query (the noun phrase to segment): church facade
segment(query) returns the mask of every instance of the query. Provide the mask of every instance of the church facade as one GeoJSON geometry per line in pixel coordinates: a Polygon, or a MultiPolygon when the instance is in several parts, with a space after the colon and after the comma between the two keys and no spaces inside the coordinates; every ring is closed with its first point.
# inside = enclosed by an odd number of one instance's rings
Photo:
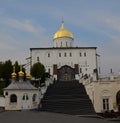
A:
{"type": "Polygon", "coordinates": [[[77,80],[82,77],[88,78],[89,77],[93,78],[95,80],[97,79],[99,72],[99,67],[97,55],[97,47],[74,47],[73,44],[74,41],[73,34],[66,29],[64,25],[64,22],[62,22],[61,28],[54,34],[53,39],[53,47],[37,48],[30,48],[30,54],[31,62],[30,60],[31,66],[35,63],[38,62],[40,62],[45,66],[46,72],[49,72],[51,76],[52,75],[55,80],[59,80],[63,81],[68,80],[77,80]]]}

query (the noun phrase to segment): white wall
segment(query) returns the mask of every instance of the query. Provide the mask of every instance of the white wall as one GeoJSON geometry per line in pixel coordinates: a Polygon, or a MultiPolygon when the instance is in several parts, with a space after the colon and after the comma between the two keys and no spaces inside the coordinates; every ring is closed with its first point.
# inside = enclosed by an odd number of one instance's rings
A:
{"type": "Polygon", "coordinates": [[[5,98],[4,97],[0,97],[0,107],[5,107],[5,98]]]}
{"type": "Polygon", "coordinates": [[[32,64],[32,65],[37,62],[37,57],[39,57],[39,61],[45,66],[47,73],[49,68],[51,72],[51,75],[53,75],[53,64],[57,64],[58,68],[59,68],[64,65],[68,65],[72,67],[74,67],[74,64],[78,64],[79,65],[79,69],[82,68],[82,73],[87,74],[85,73],[90,74],[92,75],[93,71],[97,66],[96,59],[96,49],[94,48],[41,48],[37,49],[33,49],[31,50],[31,54],[32,60],[31,58],[32,64]],[[61,57],[59,57],[59,53],[61,53],[61,57]],[[73,55],[71,56],[70,57],[70,52],[73,55]],[[81,56],[80,57],[80,52],[83,55],[81,56]],[[84,56],[84,53],[86,53],[86,56],[84,56]],[[48,54],[50,54],[50,57],[48,57],[48,54]],[[64,56],[65,54],[66,52],[66,57],[64,56]]]}
{"type": "Polygon", "coordinates": [[[87,93],[89,96],[94,106],[96,112],[99,113],[104,111],[103,108],[103,104],[102,99],[105,97],[109,98],[109,110],[114,110],[116,113],[118,110],[116,102],[116,96],[118,91],[120,91],[120,80],[116,80],[112,81],[108,80],[106,81],[102,81],[98,80],[100,81],[93,82],[85,85],[85,86],[87,93]]]}

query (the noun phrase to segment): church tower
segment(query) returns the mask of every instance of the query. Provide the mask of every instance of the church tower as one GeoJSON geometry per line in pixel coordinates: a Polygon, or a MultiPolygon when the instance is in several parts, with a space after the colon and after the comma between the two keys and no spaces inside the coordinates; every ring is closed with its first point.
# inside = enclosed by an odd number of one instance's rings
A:
{"type": "Polygon", "coordinates": [[[73,34],[66,29],[64,25],[64,21],[62,21],[62,23],[61,27],[54,35],[53,39],[54,43],[54,47],[57,47],[55,48],[60,47],[73,47],[73,34]]]}

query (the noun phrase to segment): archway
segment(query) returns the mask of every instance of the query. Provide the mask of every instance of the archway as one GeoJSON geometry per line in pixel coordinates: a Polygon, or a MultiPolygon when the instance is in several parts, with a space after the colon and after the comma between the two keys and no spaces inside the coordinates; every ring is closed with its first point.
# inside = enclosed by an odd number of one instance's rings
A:
{"type": "Polygon", "coordinates": [[[75,76],[75,72],[73,67],[72,69],[70,66],[64,65],[66,66],[62,66],[59,70],[58,68],[58,73],[57,77],[58,75],[58,80],[63,81],[67,81],[74,80],[75,76]]]}
{"type": "Polygon", "coordinates": [[[120,114],[120,92],[119,90],[116,96],[116,100],[118,107],[118,108],[120,114]]]}

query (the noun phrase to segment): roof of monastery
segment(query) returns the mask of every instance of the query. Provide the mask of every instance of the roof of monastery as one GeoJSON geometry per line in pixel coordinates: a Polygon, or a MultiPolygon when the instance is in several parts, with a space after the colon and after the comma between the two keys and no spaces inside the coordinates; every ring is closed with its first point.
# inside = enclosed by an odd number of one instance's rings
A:
{"type": "Polygon", "coordinates": [[[23,81],[19,82],[20,81],[16,81],[14,82],[13,82],[7,87],[3,89],[8,90],[38,90],[38,88],[34,87],[31,83],[27,81],[23,81]]]}
{"type": "Polygon", "coordinates": [[[27,73],[26,76],[27,80],[25,82],[23,79],[24,73],[22,71],[22,67],[20,68],[20,72],[18,73],[19,75],[19,79],[17,82],[16,78],[15,67],[13,69],[13,73],[11,74],[12,78],[12,82],[11,83],[8,87],[4,88],[4,90],[37,90],[39,89],[35,87],[30,83],[30,79],[29,79],[30,77],[27,73]]]}
{"type": "Polygon", "coordinates": [[[97,49],[97,47],[43,47],[39,48],[30,48],[30,50],[39,50],[37,49],[42,50],[51,50],[55,49],[56,50],[61,49],[65,49],[63,50],[67,49],[65,50],[70,49],[77,49],[75,50],[80,49],[97,49]]]}

